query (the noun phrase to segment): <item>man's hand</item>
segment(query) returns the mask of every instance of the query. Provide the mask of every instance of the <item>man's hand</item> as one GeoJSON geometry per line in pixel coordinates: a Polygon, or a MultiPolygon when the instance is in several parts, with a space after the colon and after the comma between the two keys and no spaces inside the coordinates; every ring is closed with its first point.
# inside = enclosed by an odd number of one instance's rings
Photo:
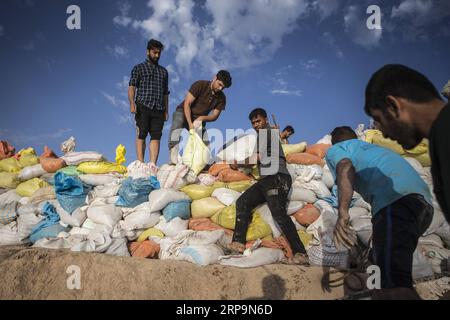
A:
{"type": "Polygon", "coordinates": [[[334,237],[333,241],[337,249],[345,248],[350,250],[357,242],[356,234],[349,224],[349,219],[350,219],[348,215],[341,216],[338,218],[334,232],[334,237]]]}
{"type": "Polygon", "coordinates": [[[188,124],[189,130],[195,129],[194,128],[194,126],[192,122],[189,122],[188,124]]]}
{"type": "Polygon", "coordinates": [[[136,105],[137,104],[133,103],[131,104],[130,105],[130,112],[134,114],[136,113],[136,105]]]}
{"type": "Polygon", "coordinates": [[[168,121],[169,117],[168,111],[166,110],[164,114],[164,121],[168,121]]]}

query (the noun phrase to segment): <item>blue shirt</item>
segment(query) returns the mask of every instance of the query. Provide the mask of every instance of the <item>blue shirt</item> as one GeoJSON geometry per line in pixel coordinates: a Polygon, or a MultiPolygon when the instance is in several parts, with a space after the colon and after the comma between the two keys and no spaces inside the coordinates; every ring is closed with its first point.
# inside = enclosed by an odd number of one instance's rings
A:
{"type": "Polygon", "coordinates": [[[428,203],[432,204],[431,195],[428,187],[410,164],[399,155],[385,148],[355,139],[351,139],[333,145],[328,151],[326,157],[327,164],[335,179],[336,179],[336,168],[338,163],[345,158],[350,159],[356,171],[356,180],[354,188],[363,198],[367,202],[371,204],[372,208],[372,215],[408,194],[418,194],[422,195],[428,203]]]}

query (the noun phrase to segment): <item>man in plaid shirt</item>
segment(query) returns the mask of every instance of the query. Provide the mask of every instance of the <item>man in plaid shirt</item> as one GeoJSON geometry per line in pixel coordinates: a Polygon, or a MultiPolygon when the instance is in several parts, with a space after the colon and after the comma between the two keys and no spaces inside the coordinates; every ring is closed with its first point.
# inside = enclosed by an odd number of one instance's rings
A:
{"type": "Polygon", "coordinates": [[[158,158],[163,127],[168,118],[168,73],[166,69],[158,64],[161,53],[164,47],[162,43],[156,40],[152,39],[148,42],[147,49],[147,57],[146,61],[135,66],[132,70],[129,85],[128,95],[130,104],[130,110],[135,116],[137,134],[136,145],[137,159],[144,163],[145,151],[145,142],[148,132],[151,139],[149,147],[151,169],[156,173],[157,168],[156,163],[158,158]]]}

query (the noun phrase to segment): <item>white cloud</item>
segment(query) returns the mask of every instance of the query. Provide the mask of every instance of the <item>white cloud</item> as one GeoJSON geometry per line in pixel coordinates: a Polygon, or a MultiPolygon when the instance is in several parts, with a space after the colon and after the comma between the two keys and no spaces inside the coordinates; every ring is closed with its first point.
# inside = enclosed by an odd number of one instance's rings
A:
{"type": "Polygon", "coordinates": [[[169,74],[169,79],[170,83],[175,85],[179,83],[180,79],[180,77],[178,73],[176,72],[175,67],[171,64],[169,64],[166,68],[169,74]]]}
{"type": "Polygon", "coordinates": [[[125,114],[127,115],[117,115],[116,117],[119,124],[122,125],[134,124],[133,117],[133,115],[129,114],[125,114]]]}
{"type": "Polygon", "coordinates": [[[7,140],[13,144],[31,144],[33,143],[41,145],[48,143],[49,140],[53,140],[66,138],[67,134],[73,130],[69,128],[62,128],[53,133],[35,134],[11,133],[10,135],[6,134],[7,140]]]}
{"type": "Polygon", "coordinates": [[[113,18],[113,21],[116,25],[124,27],[128,26],[132,21],[132,20],[129,16],[129,12],[131,8],[131,4],[127,1],[123,1],[119,3],[119,10],[121,14],[120,15],[113,18]]]}
{"type": "Polygon", "coordinates": [[[270,93],[274,95],[287,95],[302,96],[302,91],[297,88],[293,87],[286,78],[289,77],[289,73],[295,72],[293,65],[288,65],[283,67],[275,73],[275,75],[271,78],[269,83],[272,87],[270,93]]]}
{"type": "Polygon", "coordinates": [[[109,94],[102,91],[101,92],[101,93],[108,102],[113,106],[119,108],[124,111],[130,110],[129,109],[129,104],[123,99],[121,99],[109,94]]]}
{"type": "Polygon", "coordinates": [[[272,93],[270,94],[279,95],[292,95],[300,97],[302,96],[302,91],[300,90],[294,90],[278,89],[274,89],[270,91],[272,93]]]}
{"type": "Polygon", "coordinates": [[[336,13],[340,5],[340,0],[316,0],[312,2],[311,6],[313,9],[318,11],[320,16],[321,20],[323,20],[335,13],[336,13]]]}
{"type": "Polygon", "coordinates": [[[207,0],[204,6],[196,5],[193,0],[170,0],[164,1],[150,0],[148,4],[151,10],[150,16],[144,20],[134,20],[128,23],[128,15],[120,15],[121,19],[113,20],[117,24],[129,25],[134,28],[142,31],[146,39],[153,37],[159,39],[166,44],[168,50],[173,50],[177,68],[181,74],[188,73],[194,65],[212,73],[216,72],[220,68],[235,68],[246,67],[268,61],[281,46],[283,36],[293,31],[297,25],[297,20],[307,13],[307,0],[251,0],[247,1],[235,0],[207,0]]]}
{"type": "Polygon", "coordinates": [[[302,68],[306,71],[310,71],[316,69],[317,69],[319,63],[317,59],[312,59],[302,63],[302,68]]]}
{"type": "Polygon", "coordinates": [[[121,96],[126,97],[128,97],[128,90],[130,77],[128,76],[123,76],[122,80],[120,82],[116,83],[116,86],[119,91],[121,96]]]}
{"type": "MultiPolygon", "coordinates": [[[[438,25],[442,24],[443,20],[450,17],[450,1],[446,0],[404,0],[397,6],[393,6],[390,17],[390,29],[401,32],[403,39],[407,41],[426,40],[430,39],[430,31],[428,28],[433,25],[438,25]]],[[[446,36],[444,32],[440,35],[446,36]]]]}
{"type": "Polygon", "coordinates": [[[4,27],[0,25],[0,36],[1,38],[4,34],[4,27]]]}
{"type": "Polygon", "coordinates": [[[114,47],[108,46],[106,46],[106,50],[112,55],[118,59],[124,58],[128,58],[129,57],[129,53],[128,49],[125,48],[118,45],[114,45],[114,47]]]}
{"type": "Polygon", "coordinates": [[[380,41],[382,37],[382,30],[379,29],[371,30],[367,28],[367,19],[366,8],[361,7],[357,5],[352,5],[347,8],[346,16],[344,16],[345,30],[350,37],[353,42],[364,47],[368,49],[378,46],[380,41]]]}
{"type": "Polygon", "coordinates": [[[324,41],[335,51],[337,57],[340,59],[344,58],[344,54],[342,50],[338,45],[335,38],[334,37],[330,32],[324,32],[322,36],[324,41]]]}
{"type": "Polygon", "coordinates": [[[323,72],[319,62],[317,59],[311,59],[304,62],[302,61],[300,65],[304,73],[305,74],[313,78],[321,79],[324,73],[323,72]]]}

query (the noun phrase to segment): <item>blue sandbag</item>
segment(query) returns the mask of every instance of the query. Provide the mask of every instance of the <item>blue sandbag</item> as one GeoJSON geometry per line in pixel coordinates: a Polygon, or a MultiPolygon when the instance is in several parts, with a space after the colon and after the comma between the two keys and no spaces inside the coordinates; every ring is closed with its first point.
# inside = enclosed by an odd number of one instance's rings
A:
{"type": "Polygon", "coordinates": [[[62,225],[58,223],[47,227],[43,228],[36,232],[30,235],[30,242],[35,243],[39,240],[43,238],[56,238],[59,233],[62,232],[67,232],[71,229],[62,226],[62,225]]]}
{"type": "Polygon", "coordinates": [[[76,176],[69,176],[62,172],[57,172],[54,177],[55,184],[54,185],[56,197],[62,208],[66,211],[71,214],[75,210],[85,204],[87,194],[93,188],[85,184],[76,176]]]}
{"type": "Polygon", "coordinates": [[[130,177],[124,180],[118,192],[119,198],[116,203],[117,206],[125,207],[129,207],[133,208],[143,203],[148,201],[148,197],[151,192],[156,189],[160,189],[160,185],[156,177],[152,176],[148,178],[143,178],[133,179],[130,177]]]}
{"type": "Polygon", "coordinates": [[[42,209],[42,214],[46,217],[41,221],[31,230],[30,239],[33,244],[40,239],[45,237],[52,238],[57,236],[60,232],[70,230],[66,228],[59,224],[60,218],[57,212],[55,207],[50,203],[46,202],[42,209]]]}
{"type": "Polygon", "coordinates": [[[163,210],[163,215],[165,218],[167,222],[168,222],[177,217],[178,217],[185,220],[189,219],[191,214],[190,209],[191,204],[190,200],[182,200],[178,201],[172,202],[166,206],[163,210]]]}

